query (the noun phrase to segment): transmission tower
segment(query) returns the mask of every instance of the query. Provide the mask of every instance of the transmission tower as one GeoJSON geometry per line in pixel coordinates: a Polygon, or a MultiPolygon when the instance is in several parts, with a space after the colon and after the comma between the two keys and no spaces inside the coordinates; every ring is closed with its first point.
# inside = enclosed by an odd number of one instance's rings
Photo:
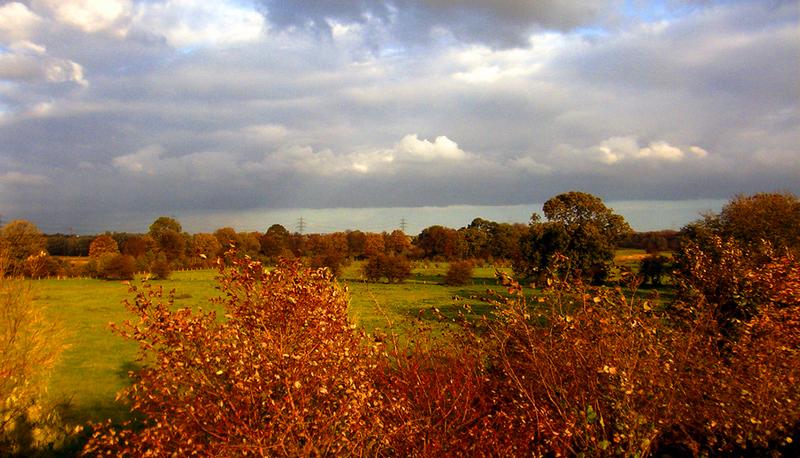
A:
{"type": "Polygon", "coordinates": [[[400,222],[400,228],[403,233],[405,233],[407,228],[407,222],[405,218],[403,217],[400,222]]]}
{"type": "Polygon", "coordinates": [[[297,222],[297,225],[296,225],[298,233],[303,234],[305,227],[306,227],[306,223],[303,217],[300,217],[297,222]]]}

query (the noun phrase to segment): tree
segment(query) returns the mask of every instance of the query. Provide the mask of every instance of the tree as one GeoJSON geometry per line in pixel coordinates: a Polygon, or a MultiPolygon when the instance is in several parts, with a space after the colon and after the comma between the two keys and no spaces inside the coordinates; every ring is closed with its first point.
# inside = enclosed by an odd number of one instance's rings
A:
{"type": "Polygon", "coordinates": [[[796,252],[800,251],[800,198],[790,193],[760,193],[750,196],[738,195],[725,205],[719,215],[711,215],[705,224],[717,228],[720,235],[734,238],[741,243],[750,247],[758,246],[763,241],[767,241],[776,249],[791,249],[796,252]]]}
{"type": "Polygon", "coordinates": [[[256,232],[243,232],[238,234],[239,244],[239,248],[241,252],[252,257],[257,256],[261,251],[260,234],[256,232]]]}
{"type": "Polygon", "coordinates": [[[385,252],[385,240],[382,234],[374,233],[370,232],[365,234],[364,246],[363,251],[364,256],[368,257],[372,257],[385,252]]]}
{"type": "Polygon", "coordinates": [[[32,256],[38,256],[45,251],[46,243],[46,239],[35,225],[29,221],[21,220],[14,220],[5,225],[0,233],[0,250],[4,255],[7,266],[0,266],[0,270],[4,267],[7,273],[21,275],[24,271],[26,260],[32,256]]]}
{"type": "MultiPolygon", "coordinates": [[[[720,324],[730,336],[735,336],[739,331],[741,323],[746,322],[759,315],[762,307],[774,288],[755,282],[754,278],[766,271],[764,266],[769,266],[800,249],[800,213],[800,203],[794,195],[785,194],[758,194],[751,196],[737,196],[724,206],[720,214],[707,214],[701,219],[685,226],[681,231],[681,246],[674,256],[674,266],[680,295],[686,303],[701,302],[713,310],[720,324]]],[[[795,281],[787,274],[788,282],[795,281]]],[[[797,261],[791,257],[795,266],[797,261]]]]}
{"type": "Polygon", "coordinates": [[[388,253],[393,254],[404,254],[411,246],[411,242],[408,236],[403,231],[398,229],[393,231],[385,237],[385,248],[388,253]]]}
{"type": "Polygon", "coordinates": [[[660,286],[664,275],[668,273],[668,269],[667,269],[669,260],[666,256],[655,254],[651,254],[641,260],[639,272],[642,276],[645,283],[649,283],[654,286],[660,286]]]}
{"type": "Polygon", "coordinates": [[[89,250],[89,256],[93,258],[98,258],[104,254],[114,254],[119,253],[118,244],[111,236],[104,234],[95,238],[90,245],[89,250]]]}
{"type": "Polygon", "coordinates": [[[143,256],[147,253],[150,244],[153,241],[145,236],[135,236],[127,238],[122,244],[120,251],[124,254],[130,255],[135,258],[139,258],[143,256]]]}
{"type": "Polygon", "coordinates": [[[229,249],[232,245],[239,248],[240,242],[237,232],[233,228],[229,227],[223,227],[215,230],[213,234],[217,239],[220,244],[225,250],[229,249]]]}
{"type": "Polygon", "coordinates": [[[264,234],[259,237],[261,253],[273,260],[285,254],[288,250],[288,242],[291,235],[285,227],[279,224],[272,224],[264,234]]]}
{"type": "Polygon", "coordinates": [[[632,230],[623,217],[614,213],[612,209],[606,207],[600,198],[587,193],[572,191],[554,197],[545,202],[543,209],[547,221],[541,222],[538,214],[533,213],[528,235],[521,240],[522,248],[521,256],[515,263],[515,272],[523,277],[530,278],[540,276],[553,266],[553,256],[558,253],[567,257],[570,261],[564,268],[571,269],[584,278],[590,279],[595,283],[602,282],[609,272],[614,255],[615,244],[623,236],[632,230]]]}
{"type": "Polygon", "coordinates": [[[495,227],[491,244],[492,246],[492,254],[494,258],[499,259],[513,260],[520,258],[520,240],[527,234],[528,228],[526,225],[519,223],[514,224],[504,223],[500,223],[495,227]]]}
{"type": "Polygon", "coordinates": [[[156,219],[149,227],[149,232],[151,236],[156,236],[161,233],[166,232],[182,232],[182,227],[180,223],[175,219],[170,217],[162,216],[156,219]]]}
{"type": "Polygon", "coordinates": [[[215,259],[219,254],[220,256],[221,245],[218,240],[214,235],[206,233],[200,233],[194,235],[192,239],[192,244],[193,256],[204,261],[199,263],[210,267],[215,259]]]}
{"type": "Polygon", "coordinates": [[[441,258],[449,260],[458,258],[462,256],[464,246],[462,236],[456,230],[438,225],[434,225],[424,229],[416,239],[415,244],[422,249],[426,258],[441,258]]]}
{"type": "Polygon", "coordinates": [[[362,231],[357,230],[348,232],[347,233],[348,255],[354,259],[358,259],[363,258],[365,251],[367,236],[362,231]]]}
{"type": "Polygon", "coordinates": [[[163,216],[156,219],[149,228],[149,234],[156,243],[160,252],[166,257],[168,261],[179,261],[184,255],[187,240],[182,232],[182,228],[179,222],[173,218],[163,216]]]}
{"type": "Polygon", "coordinates": [[[493,240],[498,224],[481,218],[475,218],[468,226],[459,230],[464,241],[466,256],[477,259],[488,259],[492,254],[492,250],[494,245],[493,240]]]}

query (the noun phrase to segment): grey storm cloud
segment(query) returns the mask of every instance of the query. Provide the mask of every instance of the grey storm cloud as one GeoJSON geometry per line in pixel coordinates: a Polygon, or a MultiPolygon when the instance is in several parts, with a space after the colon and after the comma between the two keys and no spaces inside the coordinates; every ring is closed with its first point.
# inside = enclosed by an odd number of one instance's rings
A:
{"type": "Polygon", "coordinates": [[[603,15],[614,2],[610,0],[503,0],[490,2],[478,0],[397,0],[381,1],[349,0],[333,2],[287,2],[279,0],[260,0],[267,15],[277,26],[307,28],[330,36],[334,23],[376,24],[382,29],[389,30],[394,38],[407,42],[429,42],[438,31],[445,30],[453,34],[458,39],[469,42],[481,42],[503,47],[524,44],[530,31],[537,28],[566,30],[589,24],[603,15]]]}
{"type": "Polygon", "coordinates": [[[47,221],[53,228],[65,227],[90,216],[122,210],[162,212],[211,209],[521,204],[542,201],[559,192],[579,188],[613,200],[726,198],[741,191],[800,190],[800,118],[798,112],[800,21],[795,2],[657,2],[661,9],[648,9],[651,2],[549,1],[426,1],[258,2],[179,0],[35,1],[0,4],[0,215],[47,221]]]}

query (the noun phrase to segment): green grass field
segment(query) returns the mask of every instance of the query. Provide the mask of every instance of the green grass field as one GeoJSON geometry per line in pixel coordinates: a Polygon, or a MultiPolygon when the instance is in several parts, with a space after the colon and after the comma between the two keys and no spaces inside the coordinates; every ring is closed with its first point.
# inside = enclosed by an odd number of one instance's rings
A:
{"type": "MultiPolygon", "coordinates": [[[[64,401],[64,419],[73,424],[110,419],[117,421],[129,418],[128,408],[115,400],[117,392],[129,384],[128,371],[136,368],[136,345],[112,333],[109,324],[121,322],[130,317],[121,302],[131,296],[125,283],[120,282],[85,279],[50,280],[34,281],[35,299],[46,308],[48,315],[63,327],[67,347],[51,378],[50,394],[56,401],[64,401]]],[[[409,280],[402,284],[364,283],[361,278],[360,263],[354,263],[345,269],[340,281],[347,286],[351,297],[350,313],[353,321],[368,330],[387,327],[389,323],[397,324],[418,316],[421,311],[435,307],[446,315],[454,315],[461,304],[469,303],[478,314],[489,308],[481,298],[486,296],[486,289],[496,288],[494,267],[479,267],[474,270],[472,286],[451,287],[440,284],[447,269],[447,263],[417,263],[409,280]]],[[[217,309],[208,300],[218,295],[213,270],[174,272],[169,280],[152,282],[166,291],[174,289],[176,293],[176,306],[208,309],[217,309]]],[[[641,254],[624,252],[623,257],[641,254]]]]}

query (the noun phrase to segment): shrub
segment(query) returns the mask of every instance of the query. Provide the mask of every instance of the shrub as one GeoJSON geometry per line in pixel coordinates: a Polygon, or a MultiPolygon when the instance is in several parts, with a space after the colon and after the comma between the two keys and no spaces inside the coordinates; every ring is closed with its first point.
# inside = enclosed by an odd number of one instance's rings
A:
{"type": "Polygon", "coordinates": [[[170,264],[165,259],[161,258],[157,259],[151,263],[149,270],[154,279],[160,280],[164,280],[168,279],[172,272],[170,264]]]}
{"type": "Polygon", "coordinates": [[[468,284],[472,279],[472,273],[474,265],[473,261],[469,260],[464,260],[462,261],[455,261],[450,263],[449,267],[444,280],[444,283],[448,285],[457,286],[468,284]]]}
{"type": "Polygon", "coordinates": [[[741,327],[737,339],[725,347],[717,344],[729,335],[718,320],[716,310],[701,298],[692,305],[695,312],[676,321],[653,308],[649,301],[625,295],[622,289],[588,288],[579,283],[566,283],[552,278],[539,307],[530,305],[518,284],[504,277],[503,281],[512,296],[498,300],[494,319],[485,321],[485,329],[481,334],[490,370],[494,411],[503,413],[491,425],[499,448],[538,453],[605,455],[689,454],[694,455],[721,454],[730,455],[779,453],[797,439],[800,414],[800,324],[796,310],[781,302],[788,296],[795,297],[800,293],[799,266],[788,256],[769,273],[783,272],[787,275],[753,274],[753,282],[772,285],[774,300],[762,301],[759,314],[741,327]]]}
{"type": "MultiPolygon", "coordinates": [[[[740,292],[761,298],[753,316],[741,323],[734,340],[719,319],[718,306],[699,294],[692,303],[676,306],[692,312],[673,316],[627,288],[588,287],[579,279],[550,277],[542,295],[530,300],[518,283],[501,274],[500,282],[508,291],[494,296],[491,316],[460,315],[460,328],[434,310],[444,322],[433,335],[427,320],[370,337],[358,331],[347,320],[347,297],[326,269],[309,269],[285,262],[269,273],[258,261],[230,256],[231,268],[220,273],[225,322],[212,313],[173,310],[173,296],[163,297],[161,289],[144,287],[127,306],[138,318],[115,329],[140,344],[143,368],[126,394],[143,423],[118,429],[97,425],[85,454],[242,456],[247,455],[503,456],[764,455],[790,454],[791,443],[800,439],[800,324],[800,266],[790,252],[759,269],[746,272],[747,286],[740,292]]],[[[552,272],[566,271],[556,264],[552,272]]]]}
{"type": "Polygon", "coordinates": [[[376,282],[385,277],[389,283],[401,283],[411,275],[411,263],[405,256],[399,255],[393,255],[379,254],[369,258],[363,269],[364,275],[368,281],[376,282]]]}
{"type": "Polygon", "coordinates": [[[5,277],[0,270],[0,348],[0,425],[0,456],[29,456],[61,445],[67,436],[67,431],[53,407],[46,399],[47,376],[55,364],[62,349],[60,334],[56,326],[46,320],[42,310],[32,299],[29,285],[23,279],[5,277]]]}
{"type": "Polygon", "coordinates": [[[328,252],[311,257],[309,261],[310,266],[314,268],[328,268],[332,274],[337,277],[341,275],[342,269],[345,266],[347,259],[339,253],[335,252],[328,252]]]}
{"type": "Polygon", "coordinates": [[[668,265],[669,259],[663,255],[651,254],[641,260],[639,272],[643,278],[644,282],[656,286],[660,286],[662,282],[662,277],[668,273],[668,265]]]}
{"type": "Polygon", "coordinates": [[[84,450],[85,454],[215,456],[273,455],[290,456],[373,454],[381,448],[385,430],[378,416],[385,401],[372,382],[378,363],[377,353],[348,322],[346,293],[335,284],[327,271],[302,268],[297,264],[284,263],[268,273],[259,262],[230,256],[231,269],[221,271],[220,281],[227,320],[220,322],[214,312],[173,311],[159,288],[134,289],[136,300],[126,305],[138,318],[117,327],[116,331],[140,344],[141,360],[147,364],[126,392],[132,407],[143,419],[140,428],[119,430],[100,425],[84,450]]]}
{"type": "Polygon", "coordinates": [[[106,253],[100,256],[99,271],[99,277],[109,280],[130,280],[134,278],[136,267],[135,259],[131,255],[113,254],[106,253]]]}

